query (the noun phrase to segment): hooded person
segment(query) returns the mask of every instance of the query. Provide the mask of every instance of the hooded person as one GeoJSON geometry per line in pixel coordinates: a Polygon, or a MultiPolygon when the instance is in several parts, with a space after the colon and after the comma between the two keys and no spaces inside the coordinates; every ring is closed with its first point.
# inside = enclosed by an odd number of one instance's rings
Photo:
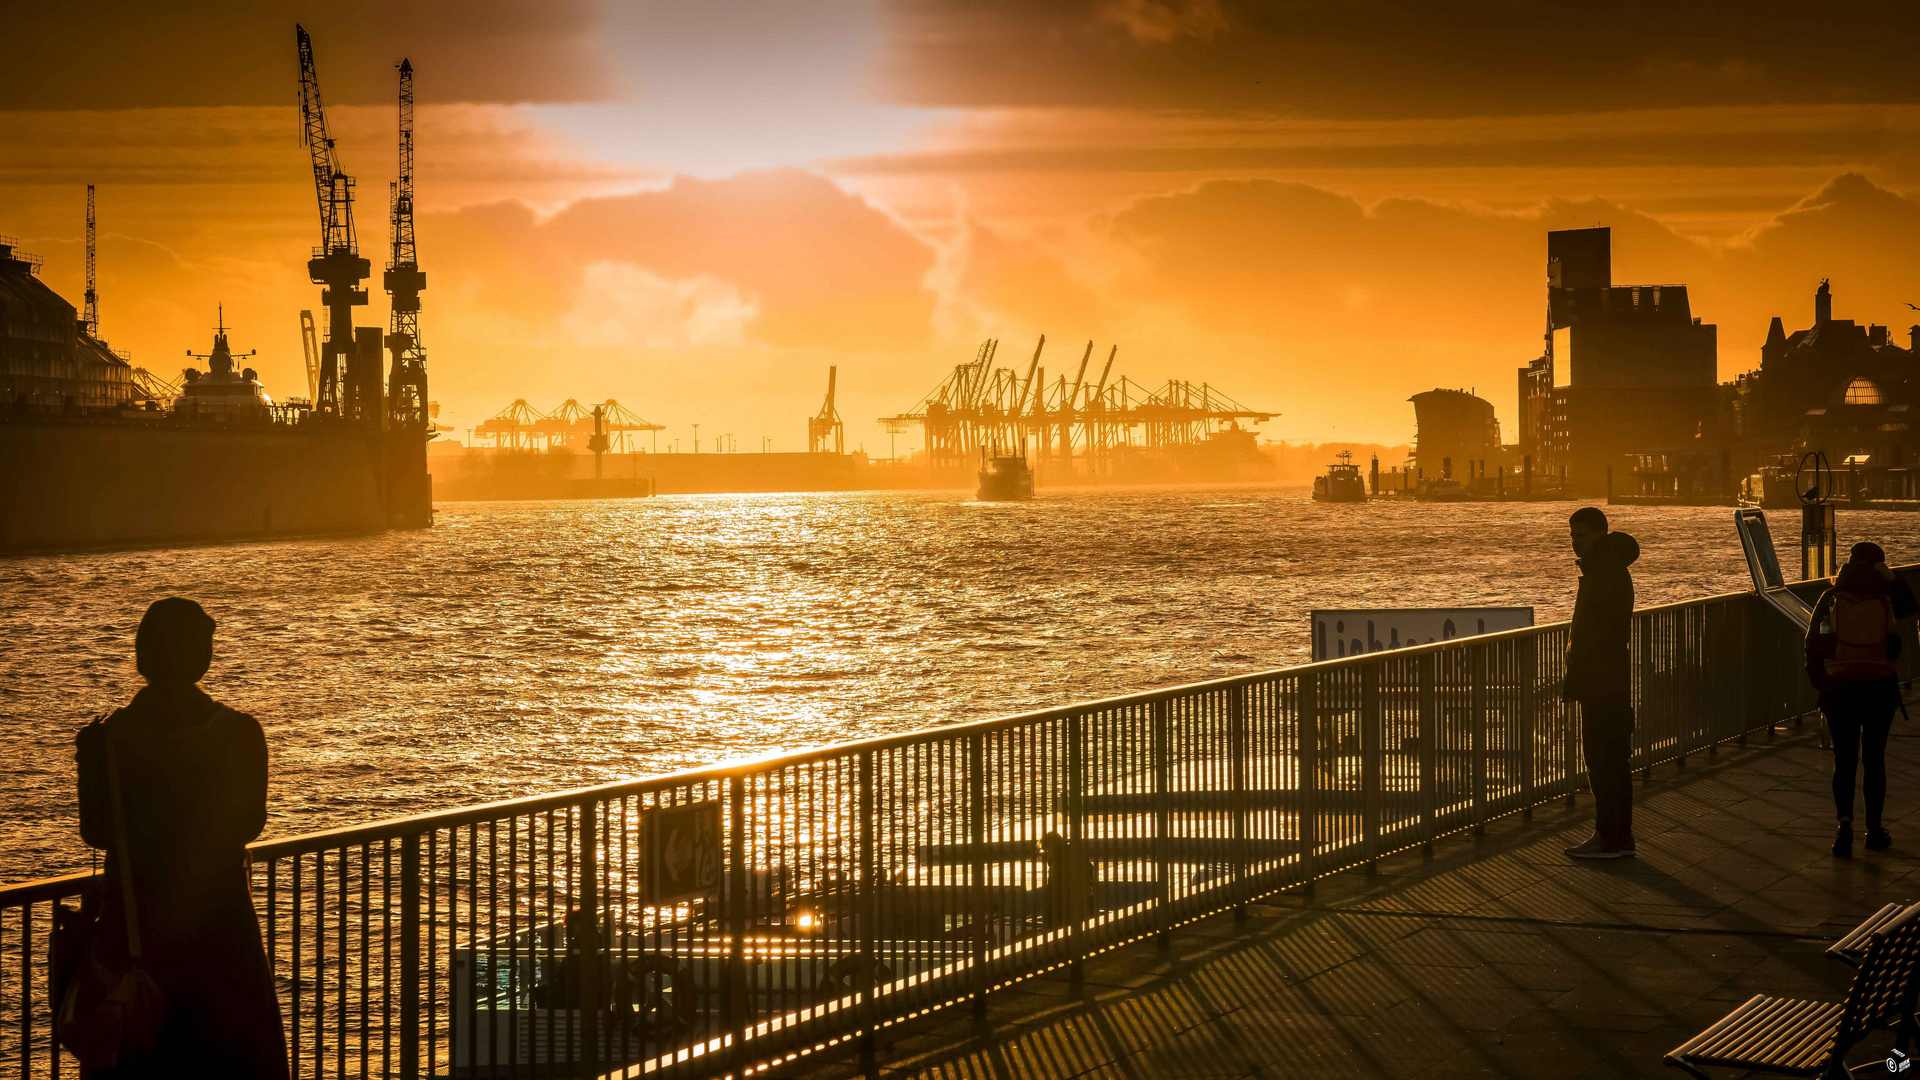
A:
{"type": "Polygon", "coordinates": [[[1583,750],[1595,803],[1595,832],[1589,840],[1566,851],[1571,858],[1608,859],[1634,856],[1630,762],[1635,719],[1631,699],[1630,643],[1634,593],[1629,567],[1639,558],[1639,543],[1629,534],[1610,530],[1605,514],[1596,507],[1583,507],[1569,518],[1570,538],[1581,570],[1570,630],[1562,698],[1579,706],[1583,750]]]}
{"type": "Polygon", "coordinates": [[[1805,643],[1807,673],[1819,693],[1819,705],[1828,726],[1834,762],[1832,788],[1838,822],[1832,853],[1841,858],[1852,857],[1855,773],[1864,764],[1864,797],[1867,826],[1866,847],[1875,851],[1887,849],[1893,841],[1882,823],[1886,787],[1885,752],[1893,715],[1901,703],[1896,664],[1903,646],[1895,621],[1911,616],[1920,606],[1907,584],[1887,566],[1883,549],[1865,541],[1852,547],[1849,559],[1815,605],[1805,643]]]}
{"type": "MultiPolygon", "coordinates": [[[[92,847],[108,850],[107,875],[131,874],[146,969],[166,995],[167,1011],[151,1055],[87,1074],[93,1077],[285,1078],[289,1067],[279,1006],[253,906],[246,844],[260,834],[266,821],[267,751],[261,726],[251,717],[218,703],[195,685],[211,665],[214,622],[196,602],[168,597],[151,605],[135,636],[136,667],[147,683],[131,703],[81,730],[76,738],[82,839],[92,847]],[[113,753],[121,789],[127,849],[115,851],[107,760],[113,753]]],[[[123,925],[117,890],[108,889],[101,925],[123,925]]]]}

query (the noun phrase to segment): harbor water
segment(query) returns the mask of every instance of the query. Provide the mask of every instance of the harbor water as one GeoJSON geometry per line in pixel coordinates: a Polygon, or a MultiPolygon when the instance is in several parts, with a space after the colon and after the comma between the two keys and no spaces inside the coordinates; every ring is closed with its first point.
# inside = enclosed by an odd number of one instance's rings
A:
{"type": "MultiPolygon", "coordinates": [[[[132,634],[146,604],[167,594],[197,598],[220,623],[207,690],[264,723],[272,752],[271,836],[680,769],[933,724],[953,723],[1306,661],[1309,608],[1527,605],[1542,623],[1568,616],[1576,572],[1565,536],[1569,504],[1316,504],[1294,487],[1057,490],[1025,503],[980,504],[959,493],[847,493],[672,497],[588,502],[442,504],[434,529],[364,537],[0,559],[0,792],[11,813],[0,848],[0,880],[16,881],[89,866],[77,834],[71,742],[74,730],[133,693],[132,634]]],[[[1642,542],[1635,583],[1643,606],[1748,587],[1727,508],[1617,508],[1612,518],[1642,542]]],[[[1878,539],[1897,563],[1920,559],[1920,515],[1842,513],[1841,540],[1878,539]]],[[[1798,526],[1786,517],[1775,528],[1786,550],[1798,526]]]]}

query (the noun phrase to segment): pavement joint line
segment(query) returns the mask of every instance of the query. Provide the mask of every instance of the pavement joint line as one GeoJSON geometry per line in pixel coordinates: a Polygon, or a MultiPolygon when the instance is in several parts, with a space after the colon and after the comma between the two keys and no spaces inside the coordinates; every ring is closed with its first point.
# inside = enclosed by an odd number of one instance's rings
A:
{"type": "Polygon", "coordinates": [[[1645,924],[1555,920],[1535,917],[1483,915],[1402,910],[1325,907],[1305,909],[1316,913],[1350,915],[1367,915],[1404,918],[1506,923],[1575,929],[1585,929],[1640,933],[1701,934],[1811,941],[1827,941],[1831,935],[1804,934],[1786,931],[1746,930],[1712,927],[1676,927],[1645,924]]]}

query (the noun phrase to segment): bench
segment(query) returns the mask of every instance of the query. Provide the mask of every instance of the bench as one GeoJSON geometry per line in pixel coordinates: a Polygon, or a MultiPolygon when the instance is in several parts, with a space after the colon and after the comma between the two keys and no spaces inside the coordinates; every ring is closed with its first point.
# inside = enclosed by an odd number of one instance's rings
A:
{"type": "MultiPolygon", "coordinates": [[[[1702,1080],[1710,1080],[1706,1067],[1838,1080],[1850,1076],[1845,1056],[1874,1030],[1894,1030],[1896,1048],[1904,1050],[1912,1035],[1916,991],[1920,991],[1920,905],[1900,910],[1867,935],[1864,956],[1843,1003],[1805,1001],[1757,995],[1664,1057],[1666,1063],[1702,1080]]],[[[1885,1074],[1885,1064],[1877,1062],[1868,1067],[1885,1074]]]]}
{"type": "Polygon", "coordinates": [[[1887,904],[1825,950],[1826,955],[1856,969],[1863,963],[1867,947],[1873,933],[1891,921],[1912,905],[1908,902],[1887,904]]]}

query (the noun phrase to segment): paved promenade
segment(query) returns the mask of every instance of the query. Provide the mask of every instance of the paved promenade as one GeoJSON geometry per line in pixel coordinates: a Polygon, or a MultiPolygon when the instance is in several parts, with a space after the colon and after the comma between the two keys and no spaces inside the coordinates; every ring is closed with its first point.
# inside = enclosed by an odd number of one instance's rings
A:
{"type": "MultiPolygon", "coordinates": [[[[1103,1078],[1386,1077],[1402,1080],[1464,1077],[1587,1078],[1682,1075],[1660,1064],[1662,1054],[1756,992],[1839,1000],[1852,972],[1821,954],[1828,943],[1886,902],[1920,896],[1920,730],[1897,717],[1889,758],[1891,851],[1833,860],[1827,753],[1817,743],[1818,721],[1784,730],[1777,742],[1656,769],[1650,783],[1636,783],[1638,860],[1574,864],[1561,851],[1589,834],[1590,798],[1491,824],[1484,838],[1462,837],[1384,861],[1376,874],[1353,872],[1322,880],[1312,896],[1287,895],[1253,907],[1243,923],[1224,915],[1190,927],[1166,950],[1142,943],[1087,961],[1079,989],[1063,976],[1031,980],[993,995],[987,1024],[977,1026],[965,1005],[893,1029],[876,1060],[885,1077],[1103,1078]]],[[[838,1077],[860,1073],[849,1053],[800,1062],[788,1075],[838,1077]]]]}

